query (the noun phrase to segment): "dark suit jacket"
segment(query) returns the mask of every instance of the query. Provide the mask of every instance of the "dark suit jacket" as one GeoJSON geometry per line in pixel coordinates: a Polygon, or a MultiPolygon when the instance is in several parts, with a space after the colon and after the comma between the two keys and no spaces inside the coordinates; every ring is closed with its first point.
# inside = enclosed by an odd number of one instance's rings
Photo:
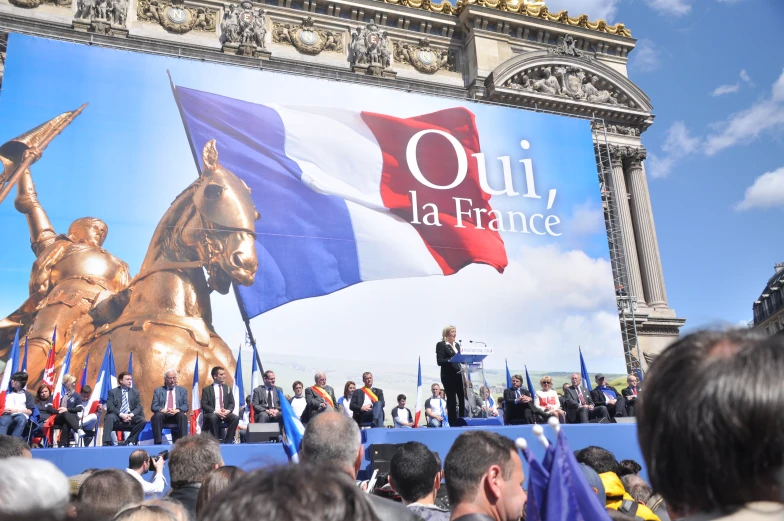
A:
{"type": "MultiPolygon", "coordinates": [[[[202,389],[201,403],[201,407],[203,414],[211,414],[215,412],[216,408],[216,398],[213,383],[202,389]]],[[[223,384],[223,408],[229,411],[233,411],[235,404],[235,400],[231,388],[227,384],[223,384]]]]}
{"type": "MultiPolygon", "coordinates": [[[[154,392],[151,407],[152,412],[155,413],[165,409],[168,401],[168,392],[165,386],[162,386],[155,389],[154,392]]],[[[188,413],[188,394],[186,389],[181,386],[175,386],[174,391],[174,408],[178,409],[184,413],[188,413]]]]}
{"type": "Polygon", "coordinates": [[[508,388],[504,390],[504,414],[508,422],[512,418],[523,417],[523,411],[526,409],[530,409],[535,415],[538,411],[534,404],[535,397],[531,397],[530,393],[527,389],[520,387],[521,394],[532,398],[532,400],[527,403],[515,403],[516,395],[516,390],[512,388],[508,388]]]}
{"type": "MultiPolygon", "coordinates": [[[[122,404],[122,389],[118,385],[118,387],[110,390],[108,396],[106,407],[109,413],[119,415],[122,404]]],[[[144,417],[140,394],[137,390],[131,387],[128,391],[128,402],[130,413],[132,413],[134,417],[139,416],[144,417]]]]}
{"type": "MultiPolygon", "coordinates": [[[[565,393],[565,397],[564,404],[567,410],[576,410],[581,405],[579,398],[578,393],[575,386],[570,386],[565,393]]],[[[586,405],[595,405],[589,393],[583,390],[582,392],[586,405]]]]}
{"type": "MultiPolygon", "coordinates": [[[[272,404],[268,404],[267,394],[265,385],[262,384],[253,390],[252,397],[252,405],[257,415],[266,410],[267,409],[276,409],[280,410],[280,400],[277,392],[273,392],[272,395],[273,400],[272,404]]],[[[281,388],[275,387],[275,391],[279,390],[282,392],[281,388]]],[[[258,422],[258,415],[257,417],[256,416],[258,422]]]]}
{"type": "Polygon", "coordinates": [[[438,342],[436,348],[436,353],[437,363],[441,368],[442,375],[446,372],[457,373],[461,368],[459,363],[450,363],[447,361],[460,352],[460,347],[459,343],[455,343],[455,350],[446,342],[442,340],[443,341],[438,342]]]}
{"type": "Polygon", "coordinates": [[[319,413],[330,409],[337,410],[337,403],[333,388],[327,385],[324,389],[333,401],[333,405],[331,408],[327,402],[327,408],[321,410],[320,405],[326,401],[310,387],[306,388],[304,394],[309,412],[309,418],[319,413]]]}
{"type": "MultiPolygon", "coordinates": [[[[591,398],[596,406],[607,406],[606,397],[602,391],[602,390],[597,387],[592,390],[590,394],[591,398]]],[[[622,397],[621,393],[616,390],[613,386],[609,386],[607,387],[616,393],[616,400],[622,397]]]]}
{"type": "MultiPolygon", "coordinates": [[[[627,387],[621,390],[621,392],[624,397],[628,399],[630,397],[634,396],[634,394],[631,387],[627,387]]],[[[637,387],[637,395],[638,399],[642,390],[638,385],[637,387]]]]}
{"type": "MultiPolygon", "coordinates": [[[[353,413],[353,418],[358,421],[360,419],[361,409],[364,404],[366,394],[362,390],[362,388],[357,388],[352,397],[349,406],[350,409],[353,413]]],[[[381,403],[382,410],[385,407],[385,403],[382,390],[375,387],[371,387],[371,391],[378,397],[378,401],[381,403]]]]}

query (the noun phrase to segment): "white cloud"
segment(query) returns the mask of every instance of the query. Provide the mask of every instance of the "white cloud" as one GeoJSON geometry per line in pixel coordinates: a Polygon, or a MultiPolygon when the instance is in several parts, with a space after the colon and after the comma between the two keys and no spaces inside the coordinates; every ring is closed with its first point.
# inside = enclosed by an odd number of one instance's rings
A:
{"type": "MultiPolygon", "coordinates": [[[[758,100],[746,109],[733,114],[724,121],[714,122],[707,126],[710,130],[707,136],[691,136],[682,121],[676,122],[669,129],[663,145],[661,154],[649,153],[648,167],[652,177],[666,177],[678,161],[691,154],[701,152],[710,156],[734,146],[751,142],[765,133],[784,130],[784,70],[771,88],[771,98],[758,100]]],[[[741,80],[751,81],[747,74],[741,70],[741,80]]]]}
{"type": "Polygon", "coordinates": [[[753,82],[745,69],[740,70],[740,76],[741,80],[750,86],[754,86],[754,82],[753,82]]]}
{"type": "Polygon", "coordinates": [[[737,93],[740,89],[740,84],[736,84],[730,85],[722,85],[718,87],[713,91],[711,95],[715,97],[720,96],[727,94],[737,93]]]}
{"type": "Polygon", "coordinates": [[[591,20],[603,19],[613,24],[615,18],[620,0],[548,0],[546,3],[550,12],[557,12],[561,10],[569,10],[570,16],[575,17],[581,14],[587,14],[591,20]]]}
{"type": "Polygon", "coordinates": [[[588,235],[592,235],[603,232],[605,229],[604,215],[601,207],[590,201],[574,206],[571,218],[571,223],[569,227],[571,233],[581,236],[588,235]]]}
{"type": "MultiPolygon", "coordinates": [[[[487,266],[471,265],[453,276],[400,279],[361,283],[326,296],[293,302],[253,319],[252,324],[260,347],[266,352],[305,357],[327,354],[337,360],[346,360],[363,364],[405,362],[415,371],[417,357],[422,356],[423,369],[438,374],[433,351],[441,329],[447,323],[456,324],[459,338],[486,341],[495,351],[486,364],[491,368],[502,368],[504,358],[509,358],[510,366],[521,367],[524,361],[531,369],[572,371],[577,363],[577,344],[592,352],[592,370],[623,371],[624,362],[609,260],[590,257],[582,251],[562,249],[552,246],[524,247],[516,252],[508,251],[510,261],[505,273],[499,274],[487,266]]],[[[231,347],[243,343],[243,332],[233,296],[212,296],[216,330],[231,347]]]]}
{"type": "Polygon", "coordinates": [[[680,17],[688,14],[691,10],[691,4],[689,0],[646,0],[648,5],[655,10],[664,15],[671,15],[676,17],[680,17]]]}
{"type": "Polygon", "coordinates": [[[661,62],[660,52],[653,41],[646,39],[639,39],[629,61],[629,67],[636,72],[651,72],[660,68],[661,62]]]}
{"type": "Polygon", "coordinates": [[[651,154],[648,164],[648,169],[652,177],[657,178],[667,177],[671,171],[676,162],[686,156],[695,152],[698,148],[700,144],[700,139],[691,135],[683,121],[677,121],[671,125],[667,132],[662,148],[663,155],[651,154]]]}
{"type": "Polygon", "coordinates": [[[736,210],[749,210],[755,208],[767,208],[779,206],[784,206],[784,166],[771,172],[767,172],[756,178],[753,184],[749,187],[746,190],[744,199],[736,205],[736,210]]]}

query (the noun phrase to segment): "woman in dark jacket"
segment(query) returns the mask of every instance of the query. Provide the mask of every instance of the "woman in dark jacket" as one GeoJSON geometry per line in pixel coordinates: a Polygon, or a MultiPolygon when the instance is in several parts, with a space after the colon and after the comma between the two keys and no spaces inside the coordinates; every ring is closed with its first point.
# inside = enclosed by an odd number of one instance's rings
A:
{"type": "Polygon", "coordinates": [[[449,325],[444,328],[442,332],[442,341],[438,342],[436,348],[437,363],[441,368],[441,380],[444,387],[448,410],[447,413],[450,426],[455,426],[457,418],[465,416],[465,398],[463,378],[460,364],[448,362],[452,357],[460,352],[460,347],[456,340],[456,327],[449,325]]]}
{"type": "Polygon", "coordinates": [[[42,424],[48,420],[52,415],[57,413],[53,406],[51,389],[48,384],[42,383],[37,390],[35,404],[38,410],[40,419],[39,424],[42,424]]]}

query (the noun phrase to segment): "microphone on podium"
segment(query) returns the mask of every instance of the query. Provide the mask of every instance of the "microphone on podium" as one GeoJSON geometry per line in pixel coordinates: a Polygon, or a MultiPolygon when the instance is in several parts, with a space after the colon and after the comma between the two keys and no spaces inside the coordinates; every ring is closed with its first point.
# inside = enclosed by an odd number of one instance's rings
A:
{"type": "Polygon", "coordinates": [[[487,345],[486,343],[481,341],[477,341],[469,340],[470,343],[476,343],[481,344],[486,347],[487,345]]]}

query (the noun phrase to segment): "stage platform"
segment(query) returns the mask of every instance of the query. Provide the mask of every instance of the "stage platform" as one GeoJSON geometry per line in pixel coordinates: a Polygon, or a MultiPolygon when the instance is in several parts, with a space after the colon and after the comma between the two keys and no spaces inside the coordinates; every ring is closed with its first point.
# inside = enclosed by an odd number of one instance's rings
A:
{"type": "MultiPolygon", "coordinates": [[[[364,475],[371,464],[369,447],[374,444],[394,444],[415,441],[421,442],[440,455],[443,461],[457,436],[466,430],[479,429],[497,432],[513,439],[524,437],[538,458],[543,456],[543,447],[532,434],[532,425],[519,426],[475,427],[432,429],[425,428],[413,429],[370,429],[362,431],[362,438],[365,449],[365,459],[362,467],[364,475]]],[[[78,474],[87,468],[127,468],[129,454],[137,448],[143,448],[153,455],[171,447],[167,445],[144,445],[137,447],[106,447],[43,449],[33,449],[33,456],[51,461],[68,476],[78,474]]],[[[636,423],[599,425],[595,424],[562,426],[573,451],[591,445],[602,446],[613,452],[618,460],[633,459],[642,464],[642,456],[638,445],[636,423]]],[[[287,464],[287,459],[281,443],[262,444],[222,445],[223,458],[226,465],[233,465],[249,470],[271,465],[287,464]]],[[[555,437],[551,428],[545,427],[546,434],[551,440],[555,437]]],[[[168,482],[168,463],[166,473],[168,482]]]]}

